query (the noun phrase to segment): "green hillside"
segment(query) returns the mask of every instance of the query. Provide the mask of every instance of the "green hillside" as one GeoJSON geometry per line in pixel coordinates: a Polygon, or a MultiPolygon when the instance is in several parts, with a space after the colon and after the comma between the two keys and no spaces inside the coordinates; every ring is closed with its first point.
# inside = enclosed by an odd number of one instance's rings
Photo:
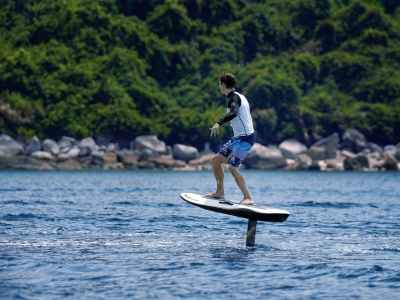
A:
{"type": "MultiPolygon", "coordinates": [[[[169,143],[185,143],[200,147],[209,139],[209,129],[224,112],[225,98],[218,92],[218,76],[223,71],[234,72],[238,81],[238,90],[244,93],[250,102],[259,141],[265,143],[277,143],[287,138],[295,138],[307,144],[321,137],[352,127],[361,131],[369,140],[382,144],[397,143],[400,139],[400,8],[389,0],[272,0],[268,1],[198,0],[41,0],[2,0],[0,15],[0,133],[30,137],[34,135],[56,139],[64,135],[80,138],[87,136],[108,136],[116,140],[131,139],[142,134],[154,134],[169,143]]],[[[223,126],[222,132],[214,142],[218,143],[232,133],[228,126],[223,126]]]]}

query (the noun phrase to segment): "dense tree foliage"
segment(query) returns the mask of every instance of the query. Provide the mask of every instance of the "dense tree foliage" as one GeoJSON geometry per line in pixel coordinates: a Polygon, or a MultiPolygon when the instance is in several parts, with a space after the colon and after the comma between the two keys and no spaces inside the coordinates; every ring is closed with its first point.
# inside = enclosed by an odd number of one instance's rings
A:
{"type": "MultiPolygon", "coordinates": [[[[379,143],[392,143],[400,141],[400,10],[396,1],[380,0],[280,0],[260,1],[228,0],[40,0],[1,0],[0,21],[0,131],[12,135],[33,136],[58,138],[65,135],[81,138],[87,136],[105,136],[115,140],[130,140],[138,135],[154,134],[170,143],[186,143],[201,147],[209,138],[209,129],[224,112],[225,99],[218,91],[218,76],[223,71],[231,71],[237,76],[238,90],[244,93],[250,101],[258,138],[262,143],[277,143],[292,136],[308,144],[321,137],[353,127],[363,132],[369,139],[379,143]]],[[[213,142],[218,144],[232,132],[224,125],[221,133],[213,142]]]]}

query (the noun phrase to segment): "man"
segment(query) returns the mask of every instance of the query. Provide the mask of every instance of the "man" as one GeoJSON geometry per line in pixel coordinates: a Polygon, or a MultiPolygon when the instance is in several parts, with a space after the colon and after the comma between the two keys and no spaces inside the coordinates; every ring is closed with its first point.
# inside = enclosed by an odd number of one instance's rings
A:
{"type": "Polygon", "coordinates": [[[249,104],[246,98],[242,95],[235,91],[235,78],[233,74],[225,72],[219,77],[219,88],[222,94],[226,95],[228,99],[227,106],[227,114],[218,121],[211,129],[211,138],[219,133],[218,129],[221,125],[230,121],[232,127],[235,135],[227,142],[213,159],[213,166],[217,187],[216,192],[205,196],[211,198],[224,198],[224,171],[222,167],[222,163],[229,164],[229,169],[239,187],[243,194],[243,199],[240,204],[250,205],[254,204],[247,187],[246,181],[243,176],[238,170],[239,165],[242,163],[247,154],[255,143],[255,137],[249,104]]]}

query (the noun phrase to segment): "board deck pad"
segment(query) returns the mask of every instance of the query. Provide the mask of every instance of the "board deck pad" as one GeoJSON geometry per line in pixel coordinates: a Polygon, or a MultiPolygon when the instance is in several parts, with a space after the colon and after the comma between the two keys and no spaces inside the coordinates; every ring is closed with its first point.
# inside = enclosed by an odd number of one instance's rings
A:
{"type": "Polygon", "coordinates": [[[288,218],[289,214],[286,210],[278,209],[266,206],[258,205],[257,204],[251,205],[241,205],[238,201],[234,201],[226,199],[208,198],[198,194],[192,193],[181,193],[181,198],[187,202],[205,209],[216,212],[235,216],[244,218],[255,221],[276,222],[284,222],[288,218]]]}

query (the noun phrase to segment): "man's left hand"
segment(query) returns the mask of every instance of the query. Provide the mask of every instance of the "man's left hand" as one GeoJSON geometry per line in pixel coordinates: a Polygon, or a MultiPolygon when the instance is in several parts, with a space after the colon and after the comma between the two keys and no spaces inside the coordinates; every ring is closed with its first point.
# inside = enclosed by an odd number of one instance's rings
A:
{"type": "Polygon", "coordinates": [[[210,128],[211,132],[211,136],[210,134],[211,137],[215,136],[219,133],[219,129],[220,125],[217,123],[216,122],[212,128],[210,128]]]}

